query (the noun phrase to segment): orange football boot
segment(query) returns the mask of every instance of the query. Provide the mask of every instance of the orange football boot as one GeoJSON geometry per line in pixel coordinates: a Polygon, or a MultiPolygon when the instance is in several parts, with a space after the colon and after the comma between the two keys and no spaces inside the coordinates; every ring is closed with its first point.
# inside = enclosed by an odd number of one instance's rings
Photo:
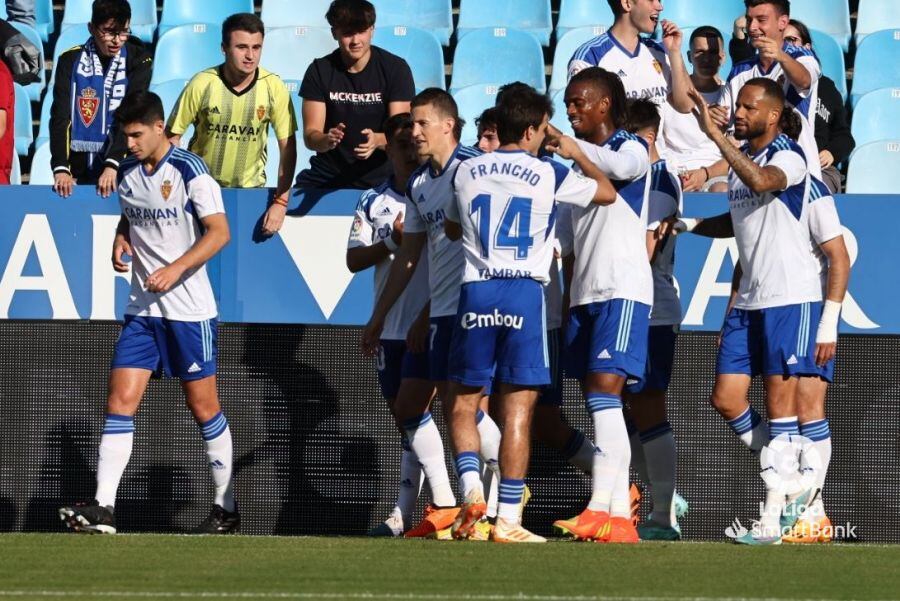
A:
{"type": "Polygon", "coordinates": [[[460,507],[439,508],[429,504],[425,509],[422,521],[415,527],[405,533],[403,537],[410,538],[428,537],[451,526],[459,513],[460,507]]]}

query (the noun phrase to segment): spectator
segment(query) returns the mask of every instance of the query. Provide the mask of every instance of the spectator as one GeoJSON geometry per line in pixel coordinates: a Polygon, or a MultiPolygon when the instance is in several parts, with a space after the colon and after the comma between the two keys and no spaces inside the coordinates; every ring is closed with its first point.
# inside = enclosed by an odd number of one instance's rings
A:
{"type": "MultiPolygon", "coordinates": [[[[819,82],[814,129],[816,142],[819,149],[819,162],[822,168],[822,179],[833,193],[841,192],[841,175],[836,166],[846,160],[855,146],[855,142],[852,136],[844,101],[833,80],[823,75],[819,82]]],[[[809,30],[801,21],[791,19],[784,35],[785,42],[812,50],[812,42],[809,30]]]]}
{"type": "Polygon", "coordinates": [[[384,151],[385,137],[380,130],[387,117],[410,111],[410,102],[415,93],[413,78],[409,67],[403,59],[371,44],[376,16],[374,5],[366,0],[334,0],[325,14],[339,48],[330,54],[315,60],[306,71],[301,87],[304,140],[307,147],[317,153],[311,160],[310,168],[301,172],[297,179],[297,186],[303,188],[345,188],[366,189],[373,188],[385,181],[390,174],[390,164],[384,151]]]}
{"type": "Polygon", "coordinates": [[[148,89],[151,76],[152,56],[138,39],[130,36],[131,9],[127,0],[93,0],[91,22],[88,26],[91,36],[86,42],[63,53],[57,61],[50,122],[51,165],[54,173],[54,190],[63,197],[69,197],[75,184],[96,184],[100,196],[107,197],[115,190],[118,165],[127,153],[125,137],[114,123],[113,114],[127,92],[148,89]]]}
{"type": "Polygon", "coordinates": [[[209,167],[211,175],[221,187],[242,188],[264,187],[266,183],[267,141],[270,125],[274,128],[279,148],[279,175],[274,199],[264,215],[262,233],[270,236],[280,229],[285,215],[296,162],[296,119],[289,92],[280,78],[259,66],[264,41],[265,25],[255,14],[239,13],[228,17],[222,24],[222,50],[226,58],[222,64],[202,71],[193,77],[182,93],[168,121],[167,129],[172,143],[178,145],[183,134],[192,123],[196,127],[188,149],[202,157],[209,167]],[[243,132],[235,137],[234,131],[243,132]]]}
{"type": "Polygon", "coordinates": [[[44,67],[41,58],[40,50],[21,32],[15,27],[0,18],[0,57],[7,65],[12,73],[15,82],[25,85],[40,81],[40,75],[44,67]]]}
{"type": "Polygon", "coordinates": [[[733,36],[729,44],[729,54],[733,64],[749,60],[755,56],[756,50],[752,45],[748,36],[746,15],[745,14],[738,17],[734,23],[733,36]]]}
{"type": "Polygon", "coordinates": [[[9,185],[12,171],[15,135],[14,129],[15,117],[15,92],[12,74],[5,64],[0,60],[0,185],[9,185]]]}
{"type": "MultiPolygon", "coordinates": [[[[707,191],[722,192],[727,191],[727,182],[710,182],[709,167],[721,159],[721,153],[716,145],[702,132],[693,114],[683,114],[675,110],[668,103],[662,106],[662,146],[665,150],[664,157],[670,169],[679,174],[684,191],[707,191]]],[[[717,74],[724,61],[724,38],[719,30],[711,26],[701,26],[692,32],[689,42],[688,61],[693,65],[693,72],[690,77],[693,85],[701,94],[709,105],[718,105],[721,101],[724,85],[717,74]]]]}
{"type": "Polygon", "coordinates": [[[7,9],[8,21],[13,22],[19,22],[34,28],[36,24],[35,17],[35,0],[6,0],[5,4],[7,9]]]}
{"type": "Polygon", "coordinates": [[[476,147],[483,152],[487,153],[492,152],[497,149],[500,145],[497,129],[497,111],[496,107],[491,107],[484,110],[480,116],[474,120],[477,128],[477,142],[476,147]]]}

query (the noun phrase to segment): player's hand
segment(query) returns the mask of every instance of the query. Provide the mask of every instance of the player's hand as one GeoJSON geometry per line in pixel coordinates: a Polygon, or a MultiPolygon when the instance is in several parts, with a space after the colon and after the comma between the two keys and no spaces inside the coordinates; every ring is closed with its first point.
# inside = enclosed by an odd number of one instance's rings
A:
{"type": "Polygon", "coordinates": [[[366,128],[361,132],[366,139],[366,141],[356,147],[354,150],[356,157],[361,160],[366,160],[371,156],[378,147],[376,139],[376,133],[371,129],[366,128]]]}
{"type": "Polygon", "coordinates": [[[338,125],[326,132],[326,138],[328,145],[328,150],[332,150],[338,146],[344,138],[346,127],[345,123],[339,123],[338,125]]]}
{"type": "Polygon", "coordinates": [[[53,190],[60,196],[67,199],[72,193],[75,185],[75,181],[71,174],[64,172],[58,172],[54,174],[54,181],[53,190]]]}
{"type": "Polygon", "coordinates": [[[696,108],[692,111],[698,122],[699,127],[708,137],[712,137],[716,132],[720,133],[719,127],[712,118],[709,108],[704,98],[697,90],[692,88],[688,92],[689,97],[694,101],[696,108]]]}
{"type": "Polygon", "coordinates": [[[402,243],[404,228],[404,215],[402,211],[400,211],[394,221],[392,227],[391,238],[396,245],[400,246],[402,243]]]}
{"type": "Polygon", "coordinates": [[[129,271],[130,267],[130,262],[124,262],[123,255],[133,256],[132,248],[129,242],[124,235],[120,234],[116,236],[113,247],[112,256],[112,261],[113,267],[116,272],[124,273],[129,271]]]}
{"type": "Polygon", "coordinates": [[[709,112],[712,119],[719,128],[723,130],[727,127],[730,120],[730,114],[728,108],[717,104],[712,105],[708,105],[709,112]]]}
{"type": "Polygon", "coordinates": [[[272,236],[280,230],[283,224],[286,215],[287,207],[277,203],[272,203],[269,207],[264,215],[261,230],[263,235],[268,236],[272,236]]]}
{"type": "Polygon", "coordinates": [[[545,147],[547,151],[553,153],[563,159],[569,160],[573,159],[575,155],[582,151],[575,140],[569,136],[560,134],[551,140],[545,140],[545,147]]]}
{"type": "Polygon", "coordinates": [[[673,215],[660,221],[660,223],[655,233],[657,240],[660,240],[664,238],[668,235],[676,235],[679,233],[675,227],[678,222],[677,216],[673,215]]]}
{"type": "Polygon", "coordinates": [[[752,45],[757,49],[761,59],[775,61],[781,63],[787,56],[782,50],[782,46],[773,39],[763,36],[752,40],[752,45]]]}
{"type": "Polygon", "coordinates": [[[662,33],[662,42],[665,49],[669,54],[680,52],[683,40],[683,33],[680,29],[674,22],[665,19],[661,21],[662,33]]]}
{"type": "Polygon", "coordinates": [[[107,198],[115,191],[117,183],[117,170],[112,167],[106,167],[101,174],[97,184],[97,192],[102,198],[107,198]]]}
{"type": "Polygon", "coordinates": [[[829,343],[817,343],[815,354],[816,366],[823,367],[832,359],[833,359],[836,353],[836,342],[829,343]]]}
{"type": "Polygon", "coordinates": [[[430,322],[428,318],[428,313],[424,311],[413,323],[408,331],[406,340],[407,350],[412,353],[422,353],[429,350],[430,327],[430,322]]]}
{"type": "Polygon", "coordinates": [[[145,286],[148,291],[155,293],[163,293],[169,290],[180,280],[184,273],[184,269],[176,264],[172,264],[157,270],[148,276],[145,282],[145,286]]]}
{"type": "Polygon", "coordinates": [[[380,337],[382,333],[384,325],[383,320],[376,319],[374,315],[366,325],[362,333],[360,346],[364,356],[372,357],[377,355],[380,344],[380,337]]]}
{"type": "Polygon", "coordinates": [[[834,165],[835,160],[833,155],[830,151],[826,150],[822,150],[819,154],[820,165],[824,170],[834,165]]]}
{"type": "Polygon", "coordinates": [[[684,192],[692,192],[701,190],[707,181],[706,172],[702,169],[696,169],[692,170],[689,170],[680,177],[682,186],[684,192]]]}

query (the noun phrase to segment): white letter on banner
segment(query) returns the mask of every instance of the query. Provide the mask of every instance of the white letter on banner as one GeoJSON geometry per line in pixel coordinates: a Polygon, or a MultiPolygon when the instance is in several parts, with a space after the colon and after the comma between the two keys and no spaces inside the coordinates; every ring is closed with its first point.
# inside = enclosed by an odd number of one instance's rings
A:
{"type": "MultiPolygon", "coordinates": [[[[845,296],[842,308],[841,315],[843,321],[852,327],[860,329],[875,329],[881,326],[868,318],[848,290],[845,296]]],[[[843,234],[849,257],[851,267],[856,262],[858,255],[858,244],[854,234],[847,227],[843,227],[843,234]]]]}
{"type": "Polygon", "coordinates": [[[733,239],[714,239],[700,275],[689,306],[683,320],[683,325],[702,326],[704,322],[704,316],[711,298],[717,296],[729,298],[731,293],[731,281],[723,282],[718,282],[717,278],[726,256],[730,255],[732,264],[736,264],[738,257],[737,242],[733,239]]]}
{"type": "Polygon", "coordinates": [[[116,278],[121,278],[128,282],[131,282],[131,272],[119,273],[113,269],[111,259],[111,251],[116,234],[116,229],[120,219],[120,215],[92,215],[93,233],[91,304],[91,312],[90,319],[103,320],[115,320],[115,302],[116,278]]]}
{"type": "Polygon", "coordinates": [[[24,219],[0,282],[0,318],[8,318],[8,312],[15,293],[20,290],[38,290],[47,292],[53,313],[52,319],[80,319],[77,311],[46,215],[28,214],[24,219]],[[22,272],[33,244],[41,270],[42,276],[23,276],[22,272]]]}

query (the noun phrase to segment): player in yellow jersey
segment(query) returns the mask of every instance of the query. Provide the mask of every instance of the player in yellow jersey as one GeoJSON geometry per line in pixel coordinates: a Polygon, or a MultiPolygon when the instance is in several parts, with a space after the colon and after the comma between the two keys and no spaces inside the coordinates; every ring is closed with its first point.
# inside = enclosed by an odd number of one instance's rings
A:
{"type": "Polygon", "coordinates": [[[267,140],[270,125],[274,130],[280,153],[276,194],[263,219],[263,233],[270,236],[280,229],[285,215],[296,162],[296,119],[289,93],[280,77],[259,66],[265,31],[263,22],[252,13],[238,13],[227,18],[222,25],[222,48],[226,59],[223,64],[206,69],[194,76],[182,93],[167,125],[170,141],[177,145],[190,124],[196,127],[188,149],[202,157],[214,179],[223,187],[242,188],[264,187],[266,182],[267,140]]]}

